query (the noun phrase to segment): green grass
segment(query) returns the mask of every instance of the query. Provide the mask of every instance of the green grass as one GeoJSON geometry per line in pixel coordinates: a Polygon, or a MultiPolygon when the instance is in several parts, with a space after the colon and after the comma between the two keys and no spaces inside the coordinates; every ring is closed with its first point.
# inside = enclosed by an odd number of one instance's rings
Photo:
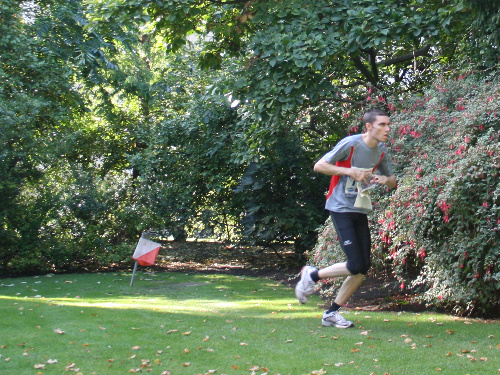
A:
{"type": "Polygon", "coordinates": [[[345,330],[321,326],[321,300],[314,295],[308,305],[298,306],[292,289],[268,279],[245,277],[175,273],[141,274],[130,288],[130,273],[104,273],[100,274],[54,275],[9,279],[0,279],[0,374],[127,374],[135,371],[150,374],[253,374],[284,374],[298,375],[315,373],[334,374],[454,374],[497,374],[500,364],[500,322],[459,319],[441,314],[424,313],[345,311],[346,316],[356,323],[356,328],[345,330]],[[43,363],[45,368],[34,368],[43,363]]]}

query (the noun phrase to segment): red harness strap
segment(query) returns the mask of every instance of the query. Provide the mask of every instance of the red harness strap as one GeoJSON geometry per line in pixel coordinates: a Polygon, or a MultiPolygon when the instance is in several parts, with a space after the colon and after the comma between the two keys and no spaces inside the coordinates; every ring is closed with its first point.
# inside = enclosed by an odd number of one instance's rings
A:
{"type": "MultiPolygon", "coordinates": [[[[340,175],[333,175],[331,179],[328,193],[326,197],[326,200],[330,199],[329,198],[333,193],[333,191],[337,185],[340,179],[340,175]]],[[[353,154],[354,150],[354,146],[351,146],[351,149],[349,157],[346,160],[342,161],[338,161],[334,164],[337,166],[349,168],[351,168],[351,161],[353,154]]],[[[380,159],[376,166],[372,169],[372,173],[373,172],[378,168],[382,161],[385,153],[381,153],[380,159]]]]}
{"type": "MultiPolygon", "coordinates": [[[[327,193],[326,199],[328,200],[329,198],[332,194],[334,189],[337,185],[339,181],[340,177],[339,175],[333,175],[331,179],[328,194],[327,193]]],[[[337,166],[349,168],[351,167],[351,161],[354,150],[354,146],[351,146],[351,149],[349,157],[346,160],[342,161],[338,161],[334,164],[337,166]]]]}

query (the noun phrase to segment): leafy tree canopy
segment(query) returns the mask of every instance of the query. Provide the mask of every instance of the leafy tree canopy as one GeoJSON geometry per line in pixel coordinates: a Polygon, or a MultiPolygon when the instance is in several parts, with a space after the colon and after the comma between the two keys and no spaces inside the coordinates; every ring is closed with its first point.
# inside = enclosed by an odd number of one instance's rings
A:
{"type": "MultiPolygon", "coordinates": [[[[197,33],[204,41],[204,49],[199,62],[204,67],[219,67],[226,56],[240,56],[242,60],[242,73],[237,90],[241,97],[255,106],[260,118],[284,114],[315,103],[319,100],[347,102],[359,107],[368,87],[382,94],[394,88],[416,90],[436,74],[436,63],[449,63],[464,57],[465,47],[494,50],[497,31],[492,21],[487,21],[486,15],[496,15],[494,7],[468,3],[458,0],[449,2],[416,0],[412,1],[393,0],[389,1],[345,0],[311,2],[290,0],[280,2],[268,1],[202,1],[198,0],[170,1],[122,1],[112,0],[104,2],[89,1],[92,24],[99,28],[118,23],[139,25],[151,21],[157,33],[161,34],[171,50],[177,50],[185,43],[189,34],[197,33]],[[472,30],[471,25],[480,23],[489,25],[481,34],[472,30]]],[[[491,64],[491,54],[482,53],[480,57],[485,64],[491,64]]]]}

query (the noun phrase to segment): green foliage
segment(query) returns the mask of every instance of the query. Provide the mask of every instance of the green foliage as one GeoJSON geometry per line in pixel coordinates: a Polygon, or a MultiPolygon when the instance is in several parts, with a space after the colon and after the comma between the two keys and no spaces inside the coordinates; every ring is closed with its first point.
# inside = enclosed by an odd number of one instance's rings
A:
{"type": "MultiPolygon", "coordinates": [[[[2,22],[0,26],[0,46],[2,53],[0,62],[0,141],[2,148],[0,155],[0,173],[2,177],[0,184],[0,239],[1,269],[21,246],[27,249],[37,244],[41,212],[27,210],[27,205],[23,198],[23,192],[25,184],[39,184],[46,170],[58,156],[57,143],[67,121],[71,118],[74,107],[79,104],[78,97],[73,91],[69,79],[71,71],[43,48],[43,44],[34,37],[33,29],[22,21],[22,13],[18,2],[4,1],[0,6],[2,22]]],[[[30,264],[36,261],[36,253],[23,261],[27,263],[26,269],[30,269],[30,264]]]]}
{"type": "Polygon", "coordinates": [[[166,229],[176,238],[181,239],[185,236],[184,231],[196,236],[196,228],[203,227],[207,236],[230,240],[238,235],[237,218],[239,211],[233,200],[233,191],[236,186],[242,167],[232,161],[233,145],[238,134],[237,129],[236,114],[225,97],[220,95],[207,95],[193,91],[194,87],[189,87],[187,93],[181,97],[177,103],[177,113],[170,114],[162,121],[150,128],[150,132],[142,138],[149,147],[131,158],[131,163],[141,171],[138,191],[141,196],[141,203],[150,208],[155,216],[148,221],[153,228],[166,229]],[[183,101],[187,96],[196,97],[195,101],[183,101]]]}
{"type": "MultiPolygon", "coordinates": [[[[0,60],[0,140],[2,144],[0,171],[2,178],[0,185],[0,271],[17,274],[46,272],[52,270],[67,270],[89,265],[106,265],[124,259],[123,253],[117,257],[123,247],[117,240],[125,243],[136,226],[137,216],[123,198],[129,188],[121,189],[123,174],[111,172],[119,165],[110,154],[119,150],[110,142],[114,135],[106,134],[107,129],[85,121],[82,96],[73,81],[78,66],[84,71],[90,65],[85,62],[79,65],[74,54],[78,44],[82,53],[96,47],[97,37],[85,38],[83,30],[68,20],[79,17],[76,2],[52,3],[48,10],[45,3],[23,3],[6,1],[1,4],[0,45],[2,56],[0,60]],[[97,142],[107,140],[108,149],[103,146],[96,150],[97,142]],[[93,40],[92,46],[83,44],[80,39],[93,40]],[[97,168],[98,161],[111,168],[97,168]],[[54,39],[44,39],[48,34],[54,39]]],[[[93,79],[89,74],[80,74],[93,79]]]]}
{"type": "Polygon", "coordinates": [[[324,186],[324,180],[315,175],[312,169],[313,161],[317,156],[317,150],[312,151],[307,149],[307,145],[301,137],[301,133],[285,130],[275,134],[264,143],[260,144],[261,148],[259,152],[261,156],[259,160],[251,163],[243,175],[239,186],[236,192],[245,206],[245,215],[242,222],[245,228],[245,234],[256,243],[268,243],[290,241],[295,242],[296,252],[300,254],[313,245],[316,239],[316,234],[314,230],[323,220],[324,212],[322,208],[324,201],[321,191],[324,186]]]}
{"type": "Polygon", "coordinates": [[[435,82],[420,98],[416,97],[401,103],[394,121],[394,140],[391,146],[397,170],[403,176],[398,189],[385,209],[385,218],[381,218],[381,232],[382,242],[393,260],[395,274],[403,283],[424,288],[422,298],[426,301],[455,307],[457,311],[466,313],[491,311],[498,307],[498,289],[500,285],[499,252],[499,166],[500,160],[499,125],[500,85],[497,77],[482,77],[477,74],[455,76],[435,82]]]}

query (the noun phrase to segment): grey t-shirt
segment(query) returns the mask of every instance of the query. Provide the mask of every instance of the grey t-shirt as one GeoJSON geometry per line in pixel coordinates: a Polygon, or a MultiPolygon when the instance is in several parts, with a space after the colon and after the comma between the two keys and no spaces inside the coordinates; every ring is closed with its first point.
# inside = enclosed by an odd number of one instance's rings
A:
{"type": "MultiPolygon", "coordinates": [[[[367,169],[371,169],[374,173],[378,173],[382,175],[389,176],[393,174],[386,147],[383,143],[379,143],[376,147],[372,148],[366,145],[362,138],[361,133],[344,138],[329,152],[322,157],[330,163],[349,168],[353,167],[367,169]]],[[[332,176],[332,179],[325,207],[328,210],[335,212],[351,212],[368,213],[369,209],[354,207],[354,203],[358,194],[356,187],[356,182],[348,176],[343,175],[341,176],[332,176]]]]}

